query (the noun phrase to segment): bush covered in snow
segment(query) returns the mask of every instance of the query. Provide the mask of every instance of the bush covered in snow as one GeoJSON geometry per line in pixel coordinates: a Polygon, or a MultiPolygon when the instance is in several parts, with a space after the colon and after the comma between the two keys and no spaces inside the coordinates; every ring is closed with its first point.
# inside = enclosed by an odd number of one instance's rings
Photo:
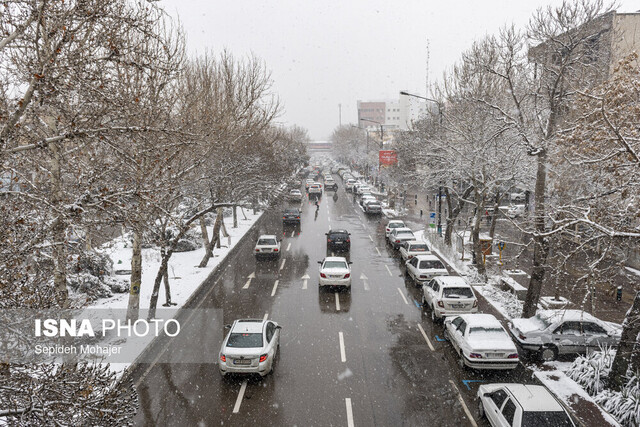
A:
{"type": "Polygon", "coordinates": [[[585,356],[579,356],[572,364],[566,374],[584,388],[590,395],[594,396],[594,400],[610,414],[623,426],[640,426],[640,383],[638,375],[631,377],[620,392],[606,389],[606,378],[610,371],[615,355],[615,350],[610,348],[604,348],[600,351],[594,352],[585,356]]]}

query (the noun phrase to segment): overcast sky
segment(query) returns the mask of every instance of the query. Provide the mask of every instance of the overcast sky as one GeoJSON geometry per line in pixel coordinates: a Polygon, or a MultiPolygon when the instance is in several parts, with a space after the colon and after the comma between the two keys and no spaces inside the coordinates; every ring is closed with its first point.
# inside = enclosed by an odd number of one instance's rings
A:
{"type": "MultiPolygon", "coordinates": [[[[495,34],[501,26],[512,23],[523,29],[537,7],[562,3],[557,0],[469,0],[447,1],[423,0],[213,0],[161,0],[167,12],[179,17],[186,31],[190,53],[202,52],[207,48],[217,52],[226,48],[238,58],[252,53],[264,60],[272,74],[274,88],[284,106],[282,115],[278,120],[288,125],[296,124],[307,129],[312,139],[327,140],[339,122],[338,104],[342,104],[342,123],[357,123],[357,100],[398,99],[400,90],[406,90],[424,96],[426,91],[427,44],[429,40],[429,81],[436,81],[474,41],[488,34],[495,34]]],[[[640,8],[636,1],[623,0],[618,11],[631,12],[640,8]]]]}

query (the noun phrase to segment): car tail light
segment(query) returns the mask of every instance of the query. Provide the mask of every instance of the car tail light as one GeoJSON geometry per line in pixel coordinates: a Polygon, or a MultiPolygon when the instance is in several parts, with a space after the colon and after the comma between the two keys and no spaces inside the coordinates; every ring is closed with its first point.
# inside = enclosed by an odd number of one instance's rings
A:
{"type": "Polygon", "coordinates": [[[327,239],[327,242],[330,243],[333,241],[331,239],[327,239]]]}
{"type": "Polygon", "coordinates": [[[320,277],[322,278],[326,278],[326,275],[324,273],[320,273],[320,277]]]}
{"type": "Polygon", "coordinates": [[[438,301],[438,306],[442,308],[444,308],[444,303],[442,301],[438,301]]]}
{"type": "Polygon", "coordinates": [[[425,275],[420,275],[420,279],[426,279],[429,278],[425,275]]]}
{"type": "Polygon", "coordinates": [[[266,360],[268,356],[268,354],[264,354],[260,356],[259,361],[261,363],[265,361],[266,361],[266,360]]]}
{"type": "Polygon", "coordinates": [[[349,243],[350,243],[350,239],[347,239],[346,242],[349,243]]]}
{"type": "Polygon", "coordinates": [[[413,255],[408,255],[408,259],[414,258],[413,257],[413,255]]]}
{"type": "Polygon", "coordinates": [[[477,299],[475,300],[474,300],[473,304],[473,308],[476,308],[478,305],[477,299]]]}
{"type": "Polygon", "coordinates": [[[400,243],[401,242],[398,238],[397,240],[396,238],[395,243],[400,243]]]}
{"type": "Polygon", "coordinates": [[[386,228],[386,231],[387,233],[391,231],[391,229],[390,228],[386,228]]]}
{"type": "Polygon", "coordinates": [[[226,362],[226,358],[224,354],[221,354],[220,359],[222,362],[226,362]]]}
{"type": "Polygon", "coordinates": [[[297,216],[296,219],[300,219],[300,216],[297,216]]]}
{"type": "Polygon", "coordinates": [[[475,358],[479,359],[482,358],[482,355],[477,353],[470,353],[469,357],[471,358],[475,358]]]}
{"type": "Polygon", "coordinates": [[[273,250],[274,252],[278,252],[278,248],[274,248],[273,250]]]}
{"type": "Polygon", "coordinates": [[[346,278],[350,278],[350,273],[348,273],[344,276],[345,280],[346,278]]]}
{"type": "Polygon", "coordinates": [[[286,216],[283,216],[283,219],[286,219],[286,216]]]}
{"type": "Polygon", "coordinates": [[[516,353],[511,353],[513,354],[509,354],[508,357],[509,359],[513,359],[518,358],[518,354],[516,353]]]}
{"type": "Polygon", "coordinates": [[[258,248],[255,249],[256,252],[260,252],[260,249],[258,248]]]}

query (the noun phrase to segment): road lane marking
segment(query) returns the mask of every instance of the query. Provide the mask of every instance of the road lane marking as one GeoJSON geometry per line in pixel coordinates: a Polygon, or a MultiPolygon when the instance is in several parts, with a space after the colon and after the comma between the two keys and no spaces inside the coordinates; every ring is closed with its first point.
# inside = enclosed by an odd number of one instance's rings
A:
{"type": "Polygon", "coordinates": [[[248,380],[244,380],[242,384],[236,401],[233,409],[233,413],[238,413],[244,396],[247,385],[248,380]]]}
{"type": "Polygon", "coordinates": [[[291,232],[291,236],[289,237],[294,237],[295,230],[292,230],[291,232]]]}
{"type": "Polygon", "coordinates": [[[386,268],[390,276],[394,276],[393,275],[389,267],[387,266],[389,265],[385,265],[386,268]]]}
{"type": "Polygon", "coordinates": [[[336,311],[340,311],[340,305],[339,296],[338,292],[335,292],[335,299],[336,307],[336,311]]]}
{"type": "Polygon", "coordinates": [[[354,427],[353,413],[351,399],[349,398],[345,398],[346,409],[347,415],[347,419],[348,427],[354,427]]]}
{"type": "Polygon", "coordinates": [[[291,247],[291,242],[289,242],[287,246],[286,251],[289,251],[291,247]]]}
{"type": "Polygon", "coordinates": [[[453,381],[449,379],[449,381],[456,391],[458,396],[458,399],[460,402],[466,415],[470,422],[473,427],[477,427],[477,423],[475,421],[461,395],[457,387],[453,381]]]}
{"type": "Polygon", "coordinates": [[[265,315],[263,317],[263,321],[266,321],[268,318],[269,313],[267,312],[265,312],[265,315]]]}
{"type": "Polygon", "coordinates": [[[345,347],[344,343],[343,332],[339,332],[339,342],[340,348],[341,362],[345,363],[346,361],[346,356],[345,347]]]}
{"type": "Polygon", "coordinates": [[[247,281],[243,287],[242,289],[248,289],[253,278],[255,278],[255,272],[253,272],[248,276],[247,277],[247,281]]]}
{"type": "Polygon", "coordinates": [[[381,256],[382,255],[378,247],[375,248],[379,256],[381,256]]]}
{"type": "Polygon", "coordinates": [[[404,301],[404,303],[408,305],[408,301],[400,288],[397,288],[401,296],[404,301]]]}
{"type": "Polygon", "coordinates": [[[283,259],[281,264],[280,269],[281,270],[283,269],[286,261],[286,259],[287,258],[283,259]]]}
{"type": "Polygon", "coordinates": [[[371,235],[368,235],[368,236],[372,243],[374,241],[371,235]]]}
{"type": "Polygon", "coordinates": [[[278,286],[279,280],[276,280],[274,283],[274,284],[271,295],[273,297],[275,294],[278,286]]]}
{"type": "Polygon", "coordinates": [[[302,289],[307,289],[307,283],[309,278],[311,278],[307,275],[309,274],[305,274],[301,279],[303,279],[303,282],[302,289]]]}
{"type": "Polygon", "coordinates": [[[369,290],[368,279],[366,275],[363,274],[365,273],[361,273],[360,279],[363,280],[364,284],[364,288],[367,292],[369,290]]]}
{"type": "Polygon", "coordinates": [[[428,345],[431,351],[435,351],[435,350],[432,344],[422,326],[418,322],[418,327],[420,331],[428,345]]]}

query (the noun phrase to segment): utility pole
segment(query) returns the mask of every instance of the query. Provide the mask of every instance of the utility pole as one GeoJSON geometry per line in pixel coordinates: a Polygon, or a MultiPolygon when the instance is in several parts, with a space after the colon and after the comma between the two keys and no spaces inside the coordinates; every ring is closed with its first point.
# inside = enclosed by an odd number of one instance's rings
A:
{"type": "Polygon", "coordinates": [[[442,194],[443,190],[442,186],[439,186],[438,191],[438,204],[437,225],[437,232],[439,236],[442,236],[441,214],[442,212],[442,194]]]}
{"type": "Polygon", "coordinates": [[[341,119],[341,103],[338,104],[339,108],[339,126],[342,126],[341,119]]]}

